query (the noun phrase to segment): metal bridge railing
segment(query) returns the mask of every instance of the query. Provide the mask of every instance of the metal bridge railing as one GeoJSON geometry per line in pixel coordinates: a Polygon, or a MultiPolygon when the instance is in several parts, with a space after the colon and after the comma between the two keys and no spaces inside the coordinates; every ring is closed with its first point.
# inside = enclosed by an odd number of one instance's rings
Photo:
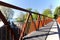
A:
{"type": "MultiPolygon", "coordinates": [[[[28,12],[28,15],[24,24],[20,35],[19,40],[23,40],[23,37],[26,34],[26,35],[32,32],[37,30],[50,22],[54,20],[52,20],[53,19],[47,16],[24,9],[4,2],[0,1],[0,4],[1,6],[9,7],[10,8],[16,9],[21,11],[28,12]],[[38,16],[36,21],[33,20],[32,14],[37,14],[38,16]],[[28,26],[27,25],[29,21],[30,20],[30,24],[29,23],[30,27],[28,28],[28,26]],[[42,19],[41,19],[41,16],[42,16],[42,19]],[[27,29],[29,29],[27,30],[27,29]],[[31,20],[30,19],[31,19],[31,20]]],[[[10,33],[11,34],[12,40],[18,40],[18,39],[14,39],[15,36],[14,36],[14,33],[13,30],[10,28],[9,22],[6,19],[2,13],[0,9],[0,18],[4,22],[5,25],[8,25],[6,26],[7,34],[10,33]]],[[[6,35],[6,40],[8,40],[8,38],[10,36],[6,35]]]]}

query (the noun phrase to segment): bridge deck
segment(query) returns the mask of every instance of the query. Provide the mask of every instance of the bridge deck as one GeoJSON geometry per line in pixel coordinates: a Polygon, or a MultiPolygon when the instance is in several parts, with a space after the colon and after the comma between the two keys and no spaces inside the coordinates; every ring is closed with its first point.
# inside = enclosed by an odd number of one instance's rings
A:
{"type": "Polygon", "coordinates": [[[24,40],[57,40],[55,39],[59,40],[59,36],[58,27],[55,21],[53,22],[52,22],[48,24],[44,27],[41,28],[37,31],[35,31],[25,36],[24,35],[24,40]]]}

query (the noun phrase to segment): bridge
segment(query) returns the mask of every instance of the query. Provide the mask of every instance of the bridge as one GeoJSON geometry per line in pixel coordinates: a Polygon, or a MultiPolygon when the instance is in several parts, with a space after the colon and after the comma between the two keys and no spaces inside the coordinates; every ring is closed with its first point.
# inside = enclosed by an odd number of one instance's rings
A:
{"type": "Polygon", "coordinates": [[[10,24],[5,17],[1,11],[0,9],[0,18],[3,22],[4,24],[0,29],[0,40],[59,40],[60,38],[60,31],[59,26],[60,26],[55,19],[49,17],[41,14],[39,13],[34,12],[24,9],[20,7],[15,6],[11,4],[10,4],[0,1],[0,6],[4,6],[10,8],[12,8],[18,10],[23,11],[28,13],[28,15],[22,28],[22,30],[18,29],[16,33],[15,30],[11,28],[10,24]],[[36,21],[35,22],[32,16],[32,14],[37,14],[38,16],[36,21]],[[29,22],[29,20],[30,21],[30,25],[29,22]],[[41,18],[42,16],[42,20],[41,18]],[[30,20],[30,19],[31,19],[32,20],[30,20]],[[28,26],[29,25],[31,26],[28,26]]]}

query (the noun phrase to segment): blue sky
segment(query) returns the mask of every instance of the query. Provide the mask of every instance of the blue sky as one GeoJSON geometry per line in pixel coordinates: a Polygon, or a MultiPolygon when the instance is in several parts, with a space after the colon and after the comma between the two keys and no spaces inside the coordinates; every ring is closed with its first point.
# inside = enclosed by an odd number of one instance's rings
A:
{"type": "Polygon", "coordinates": [[[55,8],[60,5],[60,0],[0,0],[14,5],[27,9],[25,8],[32,8],[33,10],[32,11],[36,10],[35,9],[39,11],[41,14],[44,10],[45,9],[50,8],[53,12],[55,8]]]}

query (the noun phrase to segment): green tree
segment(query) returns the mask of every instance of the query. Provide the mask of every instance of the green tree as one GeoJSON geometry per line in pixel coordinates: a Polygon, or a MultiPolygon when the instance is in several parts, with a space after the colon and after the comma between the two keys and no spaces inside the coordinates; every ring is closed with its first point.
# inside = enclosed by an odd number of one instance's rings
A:
{"type": "Polygon", "coordinates": [[[54,19],[57,19],[58,15],[56,14],[54,14],[54,19]]]}
{"type": "Polygon", "coordinates": [[[45,15],[52,18],[52,11],[49,9],[47,9],[43,11],[43,15],[45,15]]]}
{"type": "Polygon", "coordinates": [[[33,9],[31,8],[27,8],[27,10],[31,11],[33,9]]]}
{"type": "MultiPolygon", "coordinates": [[[[26,12],[20,12],[20,14],[16,19],[17,22],[24,22],[26,19],[28,15],[28,12],[24,13],[26,12]]],[[[33,9],[31,8],[27,8],[27,10],[31,11],[33,9]]]]}
{"type": "MultiPolygon", "coordinates": [[[[32,13],[32,16],[34,20],[36,20],[38,16],[37,14],[32,13]]],[[[28,13],[26,13],[24,17],[26,19],[28,15],[28,13]]],[[[30,11],[33,9],[31,8],[26,9],[30,11]]],[[[40,13],[36,10],[34,10],[35,13],[40,13]]]]}
{"type": "Polygon", "coordinates": [[[54,18],[56,19],[60,14],[60,5],[58,8],[57,6],[54,12],[54,18]]]}
{"type": "Polygon", "coordinates": [[[20,13],[16,19],[17,22],[24,22],[24,15],[26,15],[22,12],[20,12],[20,13]]]}
{"type": "MultiPolygon", "coordinates": [[[[24,22],[27,18],[29,13],[28,12],[24,13],[20,12],[20,16],[19,14],[18,18],[15,19],[19,22],[23,21],[21,22],[24,22]]],[[[36,20],[38,16],[37,14],[32,14],[33,19],[36,20]]],[[[33,9],[31,8],[27,8],[27,10],[31,11],[33,9]]],[[[38,13],[38,11],[36,10],[33,12],[38,13]]]]}
{"type": "MultiPolygon", "coordinates": [[[[36,14],[34,14],[32,15],[34,20],[37,20],[38,15],[36,14]]],[[[33,12],[38,13],[40,13],[36,10],[33,12]]]]}
{"type": "MultiPolygon", "coordinates": [[[[26,20],[26,18],[27,18],[29,13],[27,11],[24,16],[24,20],[26,20]]],[[[31,8],[27,8],[27,10],[31,11],[33,9],[31,8]]]]}

